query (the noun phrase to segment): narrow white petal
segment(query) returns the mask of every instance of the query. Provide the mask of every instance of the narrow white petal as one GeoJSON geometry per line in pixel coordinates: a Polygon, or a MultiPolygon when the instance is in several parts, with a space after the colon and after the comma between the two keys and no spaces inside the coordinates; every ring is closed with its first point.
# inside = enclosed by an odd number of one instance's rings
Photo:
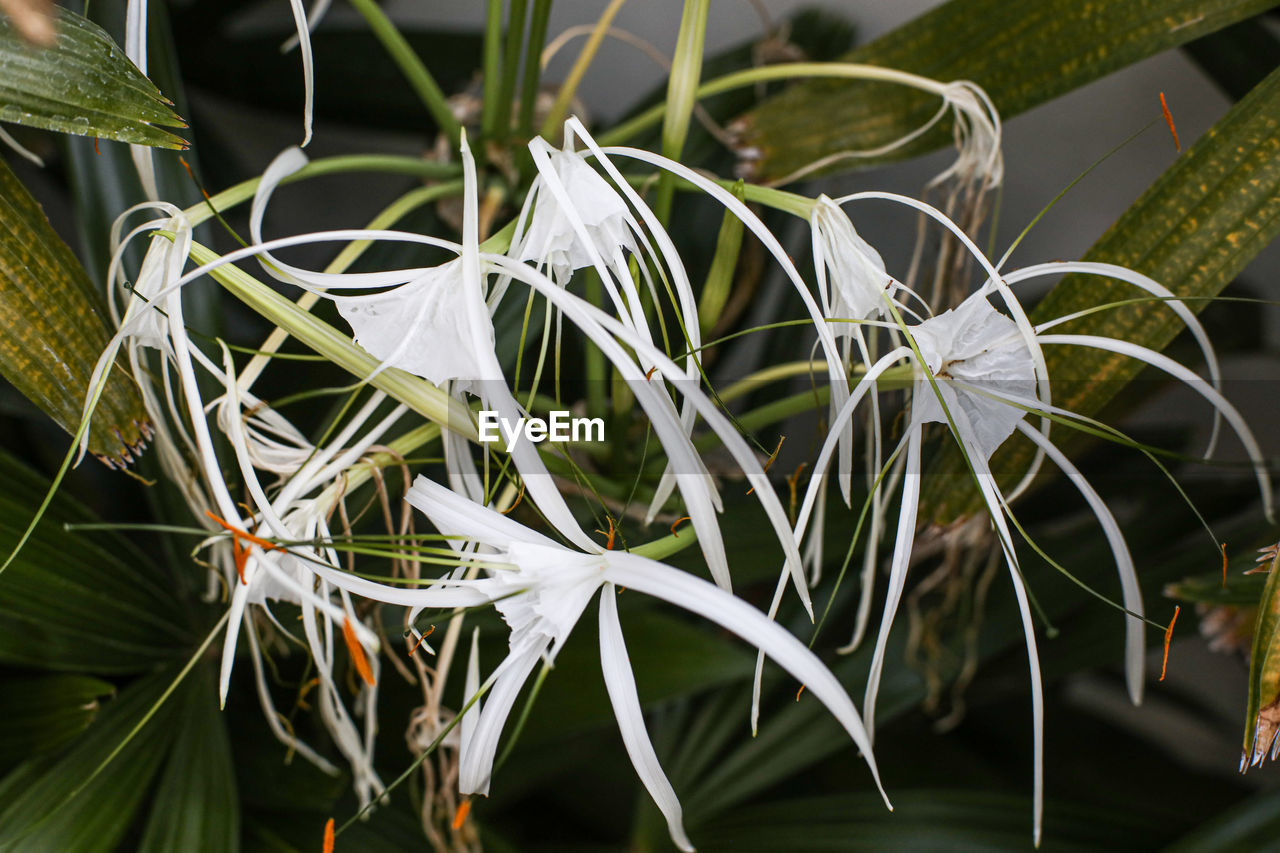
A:
{"type": "Polygon", "coordinates": [[[917,427],[910,432],[906,453],[906,464],[899,518],[883,616],[870,667],[864,702],[865,718],[869,737],[874,741],[874,724],[876,704],[889,636],[905,585],[912,547],[914,542],[921,478],[921,429],[917,427]]]}
{"type": "Polygon", "coordinates": [[[463,704],[472,703],[470,707],[461,712],[459,743],[461,752],[469,753],[477,724],[482,714],[482,699],[477,695],[480,688],[479,669],[479,627],[473,629],[472,643],[469,655],[463,694],[463,704]]]}
{"type": "Polygon", "coordinates": [[[1043,343],[1083,346],[1113,352],[1131,357],[1164,371],[1189,386],[1207,400],[1223,417],[1233,429],[1244,446],[1253,464],[1258,481],[1265,514],[1269,520],[1273,520],[1274,512],[1270,479],[1265,458],[1252,432],[1236,408],[1219,392],[1193,371],[1170,358],[1147,348],[1125,341],[1100,336],[1082,335],[1048,335],[1040,337],[1043,343]]]}
{"type": "Polygon", "coordinates": [[[547,648],[548,643],[544,637],[514,647],[491,679],[493,686],[488,694],[484,710],[476,724],[465,753],[460,755],[459,790],[461,794],[488,794],[499,738],[520,691],[532,670],[547,648]]]}
{"type": "Polygon", "coordinates": [[[289,0],[296,27],[303,67],[304,85],[304,138],[301,146],[306,148],[312,137],[313,106],[314,96],[314,72],[312,51],[307,16],[301,0],[289,0]]]}
{"type": "Polygon", "coordinates": [[[639,778],[665,818],[672,841],[683,851],[695,850],[684,831],[681,806],[674,790],[662,769],[645,727],[642,711],[617,612],[616,591],[612,583],[602,584],[599,611],[599,628],[601,663],[604,680],[626,750],[639,778]]]}
{"type": "Polygon", "coordinates": [[[653,561],[624,552],[608,552],[605,578],[611,582],[669,602],[718,624],[765,652],[829,709],[859,747],[888,806],[889,802],[881,784],[869,738],[856,709],[845,688],[817,656],[786,630],[750,605],[704,580],[653,561]]]}
{"type": "MultiPolygon", "coordinates": [[[[1170,290],[1149,277],[1119,265],[1096,262],[1051,262],[1020,269],[1006,275],[1006,282],[1010,285],[1036,277],[1069,273],[1081,273],[1117,279],[1133,285],[1165,301],[1166,306],[1183,322],[1198,344],[1214,387],[1221,391],[1221,372],[1215,349],[1203,326],[1189,307],[1170,290]]],[[[1205,456],[1212,456],[1215,451],[1221,423],[1219,414],[1215,411],[1212,429],[1205,456]]],[[[1074,318],[1079,314],[1072,314],[1037,326],[1038,334],[1074,318]]],[[[1012,492],[1007,498],[1012,501],[1018,496],[1012,492]]]]}
{"type": "Polygon", "coordinates": [[[1109,508],[1080,472],[1060,450],[1024,421],[1017,428],[1032,441],[1042,446],[1048,456],[1074,484],[1090,506],[1102,527],[1113,555],[1121,583],[1124,607],[1139,616],[1126,615],[1125,671],[1129,695],[1135,705],[1142,704],[1145,649],[1145,624],[1140,617],[1145,612],[1139,584],[1131,555],[1119,526],[1109,508]]]}
{"type": "Polygon", "coordinates": [[[21,156],[39,167],[43,167],[45,164],[41,158],[20,143],[2,127],[0,127],[0,141],[12,149],[21,156]]]}

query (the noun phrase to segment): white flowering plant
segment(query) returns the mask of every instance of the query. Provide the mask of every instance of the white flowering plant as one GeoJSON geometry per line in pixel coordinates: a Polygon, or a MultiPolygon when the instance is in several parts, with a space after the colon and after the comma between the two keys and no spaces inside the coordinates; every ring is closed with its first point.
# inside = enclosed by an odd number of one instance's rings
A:
{"type": "Polygon", "coordinates": [[[1261,594],[1243,766],[1262,762],[1275,741],[1271,589],[1231,571],[1231,547],[1273,536],[1271,462],[1255,389],[1233,382],[1240,334],[1266,301],[1224,290],[1280,230],[1280,78],[1259,62],[1215,65],[1213,52],[1268,33],[1244,0],[1186,0],[1149,28],[1144,0],[1018,8],[990,0],[953,0],[848,54],[853,31],[830,11],[775,19],[761,1],[759,37],[718,54],[709,0],[649,11],[671,31],[665,50],[625,27],[621,0],[571,22],[548,0],[487,0],[478,33],[425,30],[368,0],[269,5],[126,1],[78,13],[32,0],[0,1],[0,137],[25,165],[0,168],[0,370],[7,381],[0,425],[0,684],[0,850],[955,849],[1157,846],[1212,820],[1183,842],[1234,844],[1239,777],[1178,776],[1189,756],[1169,719],[1204,704],[1190,679],[1159,690],[1159,715],[1138,707],[1166,675],[1178,611],[1162,585],[1221,565],[1221,590],[1192,577],[1167,592],[1202,605],[1207,630],[1261,594]],[[1140,128],[1099,128],[1077,144],[1103,161],[1116,142],[1173,163],[1081,259],[1013,263],[1014,249],[1090,185],[1035,188],[1042,213],[1010,232],[998,204],[1026,152],[1006,145],[1006,120],[1125,64],[1188,42],[1209,76],[1242,96],[1187,152],[1163,92],[1140,128]],[[19,177],[66,176],[83,261],[64,244],[19,177]],[[647,56],[665,75],[652,95],[629,106],[595,102],[588,89],[647,56]],[[942,150],[912,193],[876,167],[942,150]],[[994,48],[939,60],[945,46],[981,34],[994,48]],[[1161,431],[1148,414],[1162,397],[1183,415],[1161,431]]]}

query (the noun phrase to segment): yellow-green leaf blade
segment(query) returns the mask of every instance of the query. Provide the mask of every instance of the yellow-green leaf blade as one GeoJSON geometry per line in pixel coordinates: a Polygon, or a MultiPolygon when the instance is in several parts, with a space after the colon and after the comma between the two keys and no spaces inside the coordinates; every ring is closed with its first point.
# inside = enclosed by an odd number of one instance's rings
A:
{"type": "MultiPolygon", "coordinates": [[[[1113,0],[1091,3],[1063,0],[1011,3],[1006,0],[953,0],[847,55],[845,59],[912,72],[943,81],[968,79],[987,89],[1002,117],[1010,117],[1155,53],[1177,46],[1274,6],[1274,0],[1113,0]]],[[[939,106],[936,97],[884,83],[815,81],[798,85],[769,100],[739,120],[740,150],[752,152],[753,178],[773,181],[834,152],[875,149],[897,140],[926,123],[939,106]]],[[[933,132],[882,157],[842,161],[845,168],[913,156],[949,143],[950,123],[943,123],[933,132]]]]}
{"type": "Polygon", "coordinates": [[[7,16],[0,16],[0,122],[10,122],[77,135],[91,136],[156,147],[184,149],[187,141],[161,128],[187,126],[172,110],[169,102],[99,27],[81,16],[58,7],[55,23],[58,34],[54,44],[46,48],[29,44],[7,16]]]}
{"type": "MultiPolygon", "coordinates": [[[[1116,264],[1136,270],[1167,286],[1175,295],[1192,298],[1185,304],[1196,313],[1242,271],[1249,261],[1280,233],[1280,70],[1259,84],[1152,185],[1085,255],[1085,260],[1116,264]]],[[[1144,365],[1127,357],[1108,352],[1058,346],[1045,348],[1055,405],[1085,416],[1094,416],[1138,375],[1144,365]]],[[[1113,337],[1161,351],[1182,330],[1182,324],[1166,306],[1145,301],[1090,315],[1054,331],[1113,337]]],[[[1071,275],[1059,282],[1030,315],[1033,322],[1041,322],[1094,306],[1141,295],[1133,287],[1102,278],[1071,275]]],[[[963,464],[954,459],[939,465],[935,485],[925,496],[933,519],[946,520],[974,511],[980,506],[972,489],[956,487],[963,464]]],[[[1025,470],[1033,452],[1029,443],[1015,437],[993,457],[993,470],[1013,475],[1025,470]]],[[[1055,442],[1069,451],[1082,435],[1058,426],[1055,442]]]]}
{"type": "MultiPolygon", "coordinates": [[[[42,210],[10,170],[0,160],[0,318],[0,374],[72,435],[78,430],[92,370],[110,338],[105,311],[83,268],[51,227],[42,210]]],[[[125,372],[114,369],[92,421],[89,452],[115,462],[127,462],[143,447],[148,419],[139,391],[125,372]]]]}

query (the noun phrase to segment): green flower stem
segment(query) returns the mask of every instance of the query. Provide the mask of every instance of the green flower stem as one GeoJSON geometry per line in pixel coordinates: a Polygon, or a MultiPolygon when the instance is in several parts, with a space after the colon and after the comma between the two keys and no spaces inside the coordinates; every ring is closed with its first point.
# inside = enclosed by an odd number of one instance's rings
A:
{"type": "MultiPolygon", "coordinates": [[[[360,379],[367,377],[380,367],[380,362],[355,344],[351,339],[240,269],[230,264],[213,269],[209,274],[246,305],[302,343],[360,379]]],[[[472,440],[478,440],[477,429],[469,409],[429,382],[397,368],[387,368],[372,378],[371,384],[430,420],[472,440]]],[[[191,257],[198,264],[212,263],[221,256],[198,243],[192,243],[191,257]]]]}
{"type": "MultiPolygon", "coordinates": [[[[413,157],[386,155],[345,155],[314,160],[296,172],[283,179],[283,185],[301,180],[333,174],[357,172],[376,172],[406,175],[430,179],[454,178],[460,174],[460,167],[453,164],[444,164],[413,157]]],[[[260,178],[253,178],[235,185],[185,210],[184,215],[193,227],[206,221],[215,215],[251,199],[258,189],[260,178]]]]}
{"type": "MultiPolygon", "coordinates": [[[[487,0],[487,10],[483,46],[482,106],[481,129],[483,141],[496,139],[499,120],[500,92],[503,87],[502,36],[502,0],[487,0]]],[[[480,145],[477,150],[482,156],[486,146],[480,145]]]]}
{"type": "MultiPolygon", "coordinates": [[[[663,116],[662,155],[676,161],[680,160],[688,133],[691,117],[697,98],[697,91],[700,81],[710,0],[686,0],[674,53],[663,116]]],[[[654,208],[659,220],[665,224],[669,218],[674,189],[672,175],[664,172],[659,179],[654,208]]]]}
{"type": "Polygon", "coordinates": [[[361,14],[416,93],[442,133],[456,146],[460,139],[462,128],[453,114],[442,91],[431,74],[402,35],[374,0],[351,0],[352,5],[361,14]]]}
{"type": "Polygon", "coordinates": [[[522,137],[532,136],[535,113],[540,81],[540,63],[542,47],[545,43],[552,4],[552,0],[534,0],[526,49],[524,66],[522,78],[519,114],[519,132],[522,137]]]}
{"type": "Polygon", "coordinates": [[[502,82],[498,97],[496,111],[496,122],[492,139],[505,140],[509,135],[512,117],[513,101],[517,81],[527,8],[527,0],[511,0],[505,38],[505,51],[502,64],[502,82]]]}
{"type": "Polygon", "coordinates": [[[400,464],[401,460],[439,438],[441,434],[441,427],[434,422],[421,425],[389,442],[386,450],[370,454],[365,460],[346,469],[343,477],[333,483],[317,496],[317,505],[325,509],[335,506],[343,494],[347,494],[370,479],[375,470],[400,464]]]}
{"type": "MultiPolygon", "coordinates": [[[[735,72],[705,83],[697,88],[694,99],[699,100],[729,91],[765,82],[806,78],[829,78],[867,80],[901,84],[940,96],[945,94],[946,84],[918,75],[883,67],[863,64],[833,62],[829,63],[785,63],[735,72]]],[[[597,137],[598,143],[604,146],[620,144],[640,132],[662,123],[670,104],[659,104],[597,137]]]]}
{"type": "MultiPolygon", "coordinates": [[[[369,226],[372,231],[390,228],[406,215],[421,206],[437,199],[462,194],[463,182],[459,180],[416,189],[400,197],[371,220],[369,226]]],[[[280,328],[273,330],[258,352],[241,373],[237,383],[242,390],[252,386],[274,353],[278,351],[288,337],[288,333],[280,328]]],[[[324,271],[331,274],[345,272],[373,243],[369,240],[357,240],[346,245],[324,271]]],[[[295,304],[303,311],[309,311],[319,298],[313,291],[304,291],[295,304]]]]}
{"type": "MultiPolygon", "coordinates": [[[[746,201],[763,205],[790,214],[807,221],[810,217],[815,201],[805,196],[787,191],[749,183],[742,183],[742,198],[746,201]]],[[[645,191],[653,182],[653,175],[632,174],[625,176],[629,184],[645,191]]],[[[705,194],[703,190],[679,177],[674,177],[673,186],[676,190],[698,194],[705,194]]],[[[713,178],[714,182],[737,195],[739,181],[717,178],[713,178]]]]}
{"type": "Polygon", "coordinates": [[[558,140],[562,125],[567,115],[574,96],[579,85],[596,55],[607,32],[625,0],[612,0],[601,16],[578,57],[568,76],[560,88],[555,101],[542,126],[541,136],[549,140],[558,140]]]}
{"type": "MultiPolygon", "coordinates": [[[[730,211],[726,209],[722,217],[722,222],[717,238],[715,253],[698,301],[698,313],[701,335],[704,340],[710,335],[720,317],[732,291],[740,253],[744,226],[741,220],[730,211]]],[[[740,202],[745,198],[745,181],[738,180],[730,190],[740,202]]]]}

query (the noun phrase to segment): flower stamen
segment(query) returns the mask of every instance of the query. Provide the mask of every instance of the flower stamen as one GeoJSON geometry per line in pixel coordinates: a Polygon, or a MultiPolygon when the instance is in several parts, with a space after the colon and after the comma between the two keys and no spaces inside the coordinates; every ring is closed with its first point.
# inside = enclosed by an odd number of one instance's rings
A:
{"type": "Polygon", "coordinates": [[[1164,639],[1162,665],[1162,669],[1159,681],[1161,681],[1165,679],[1169,649],[1173,632],[1180,610],[1180,606],[1175,606],[1175,612],[1165,632],[1164,639]]]}
{"type": "Polygon", "coordinates": [[[357,637],[354,627],[348,617],[343,619],[343,636],[358,674],[365,684],[371,687],[376,686],[376,680],[373,674],[372,669],[364,650],[357,637]]]}
{"type": "Polygon", "coordinates": [[[1179,139],[1171,113],[1168,107],[1164,93],[1160,92],[1159,98],[1164,119],[1171,133],[1176,151],[1180,152],[1181,148],[1179,139]]]}
{"type": "Polygon", "coordinates": [[[471,810],[472,801],[469,797],[462,800],[455,813],[452,824],[452,829],[456,831],[460,830],[465,823],[471,810]]]}

